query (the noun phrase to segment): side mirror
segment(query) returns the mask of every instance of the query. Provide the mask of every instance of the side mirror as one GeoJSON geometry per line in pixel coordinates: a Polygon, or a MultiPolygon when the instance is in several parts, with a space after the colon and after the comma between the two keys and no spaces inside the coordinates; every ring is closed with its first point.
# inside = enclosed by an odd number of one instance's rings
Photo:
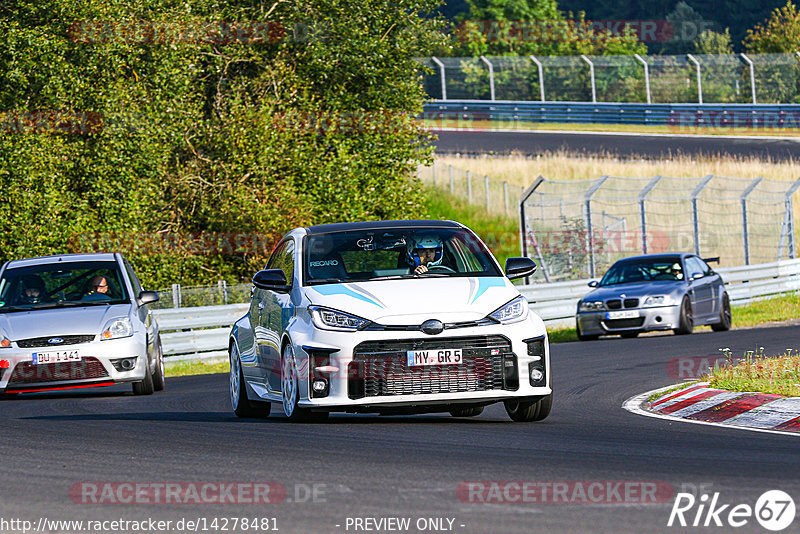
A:
{"type": "Polygon", "coordinates": [[[696,273],[690,277],[689,281],[693,281],[704,277],[704,274],[702,273],[696,273]]]}
{"type": "Polygon", "coordinates": [[[513,280],[532,275],[536,271],[537,267],[536,263],[528,257],[516,257],[514,258],[508,258],[505,265],[505,272],[507,277],[511,280],[513,280]]]}
{"type": "Polygon", "coordinates": [[[253,285],[260,289],[269,290],[286,293],[290,290],[286,280],[285,275],[281,269],[269,269],[257,272],[252,279],[253,285]]]}
{"type": "Polygon", "coordinates": [[[137,305],[141,306],[159,301],[159,294],[155,291],[141,291],[138,296],[137,301],[137,305]]]}
{"type": "Polygon", "coordinates": [[[599,286],[599,282],[597,280],[593,280],[587,283],[589,284],[586,284],[590,287],[595,288],[599,286]]]}

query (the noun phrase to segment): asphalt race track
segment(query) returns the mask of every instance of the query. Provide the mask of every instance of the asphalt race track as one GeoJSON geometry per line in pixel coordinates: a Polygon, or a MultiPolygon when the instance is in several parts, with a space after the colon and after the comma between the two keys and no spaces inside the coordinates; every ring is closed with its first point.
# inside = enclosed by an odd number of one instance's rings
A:
{"type": "Polygon", "coordinates": [[[437,134],[436,151],[441,154],[483,154],[487,153],[506,154],[514,151],[529,155],[560,151],[588,155],[606,154],[619,157],[664,159],[682,154],[692,156],[704,155],[738,157],[742,158],[755,157],[777,161],[793,159],[800,159],[800,139],[709,136],[684,136],[594,133],[578,132],[574,133],[560,132],[459,130],[455,131],[433,130],[437,134]]]}
{"type": "MultiPolygon", "coordinates": [[[[700,531],[666,527],[674,496],[655,504],[590,503],[573,496],[578,502],[485,504],[457,496],[458,485],[465,481],[614,482],[658,482],[678,491],[720,492],[719,504],[753,504],[765,490],[780,489],[800,498],[800,438],[660,420],[627,413],[620,406],[629,396],[676,382],[668,371],[672,358],[695,356],[717,357],[719,348],[728,347],[736,354],[762,346],[772,354],[800,346],[800,329],[795,326],[679,336],[668,335],[553,345],[552,352],[556,397],[552,415],[542,423],[512,424],[500,405],[492,406],[475,419],[456,419],[446,415],[391,417],[340,414],[321,425],[291,425],[279,414],[264,420],[238,420],[229,408],[227,374],[169,379],[165,393],[136,398],[120,387],[89,394],[34,394],[0,402],[1,518],[83,520],[163,520],[231,518],[276,518],[280,533],[356,532],[352,518],[410,518],[412,528],[401,532],[442,532],[448,529],[416,529],[415,521],[427,518],[453,518],[452,532],[479,533],[700,531]],[[280,503],[255,505],[179,504],[82,504],[79,496],[70,498],[70,487],[85,482],[278,482],[287,488],[287,499],[280,503]],[[306,494],[316,484],[317,502],[306,494]]],[[[739,532],[765,532],[753,517],[739,532]]],[[[686,516],[692,521],[696,507],[686,516]]]]}

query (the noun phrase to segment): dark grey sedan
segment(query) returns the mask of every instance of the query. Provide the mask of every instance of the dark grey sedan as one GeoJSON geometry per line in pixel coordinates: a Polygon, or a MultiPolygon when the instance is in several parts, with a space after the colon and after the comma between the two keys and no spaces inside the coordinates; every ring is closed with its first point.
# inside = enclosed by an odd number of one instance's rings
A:
{"type": "Polygon", "coordinates": [[[672,330],[677,334],[691,334],[695,326],[710,325],[714,331],[729,330],[731,325],[731,312],[729,298],[722,279],[707,263],[718,258],[704,260],[691,253],[655,254],[632,257],[617,261],[606,273],[599,282],[593,281],[588,284],[594,289],[579,301],[576,318],[577,333],[580,340],[591,340],[603,335],[619,334],[625,337],[635,337],[641,332],[661,330],[672,330]]]}

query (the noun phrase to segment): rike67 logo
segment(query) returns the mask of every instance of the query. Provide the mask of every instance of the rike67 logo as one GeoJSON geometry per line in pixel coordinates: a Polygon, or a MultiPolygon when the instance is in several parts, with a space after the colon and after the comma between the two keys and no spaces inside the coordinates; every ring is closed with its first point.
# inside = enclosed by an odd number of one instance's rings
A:
{"type": "Polygon", "coordinates": [[[753,517],[764,528],[771,531],[781,531],[791,525],[794,520],[796,511],[795,504],[791,496],[780,490],[771,490],[762,494],[757,500],[753,508],[748,504],[739,504],[721,503],[720,498],[720,493],[716,492],[711,496],[704,493],[698,499],[692,493],[677,493],[670,515],[667,526],[695,527],[724,526],[738,528],[749,524],[753,517]]]}

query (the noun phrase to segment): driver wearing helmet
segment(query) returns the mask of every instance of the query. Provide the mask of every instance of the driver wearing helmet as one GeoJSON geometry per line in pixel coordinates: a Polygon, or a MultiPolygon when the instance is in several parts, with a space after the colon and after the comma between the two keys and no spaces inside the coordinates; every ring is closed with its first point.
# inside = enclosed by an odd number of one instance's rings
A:
{"type": "Polygon", "coordinates": [[[443,256],[443,247],[441,239],[437,236],[433,235],[423,235],[409,239],[407,246],[407,255],[406,259],[410,266],[413,273],[420,274],[427,272],[430,268],[441,264],[443,256]]]}
{"type": "Polygon", "coordinates": [[[21,282],[21,292],[20,299],[23,304],[36,304],[43,301],[45,290],[45,285],[42,279],[36,275],[27,275],[22,277],[21,282]]]}

